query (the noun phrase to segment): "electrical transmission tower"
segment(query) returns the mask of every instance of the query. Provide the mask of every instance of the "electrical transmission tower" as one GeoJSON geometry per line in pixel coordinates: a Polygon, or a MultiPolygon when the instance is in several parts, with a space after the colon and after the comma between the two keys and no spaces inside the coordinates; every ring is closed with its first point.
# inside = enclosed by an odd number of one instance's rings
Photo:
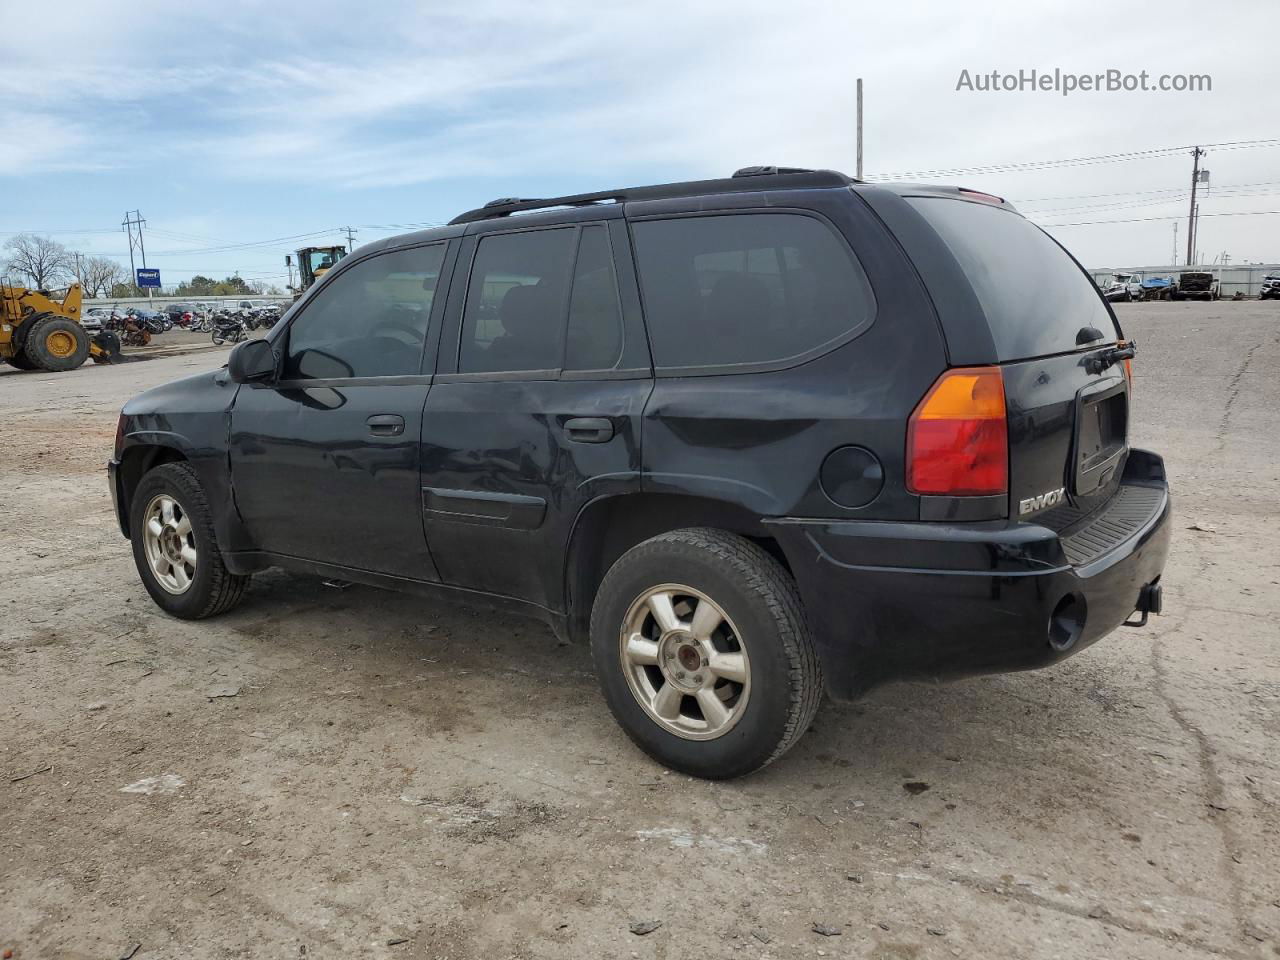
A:
{"type": "Polygon", "coordinates": [[[134,254],[135,248],[139,251],[143,268],[146,269],[145,247],[143,237],[143,226],[146,221],[141,217],[139,209],[131,212],[126,212],[125,219],[122,223],[122,228],[128,233],[129,250],[131,269],[131,284],[137,286],[137,274],[134,254]]]}

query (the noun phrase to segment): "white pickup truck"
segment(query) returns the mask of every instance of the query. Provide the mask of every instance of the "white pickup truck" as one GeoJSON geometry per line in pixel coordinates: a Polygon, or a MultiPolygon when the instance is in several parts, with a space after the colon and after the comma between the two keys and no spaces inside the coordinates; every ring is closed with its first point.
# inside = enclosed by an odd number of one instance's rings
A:
{"type": "Polygon", "coordinates": [[[1138,274],[1115,273],[1108,284],[1103,290],[1105,298],[1109,301],[1139,301],[1145,298],[1141,278],[1138,274]]]}

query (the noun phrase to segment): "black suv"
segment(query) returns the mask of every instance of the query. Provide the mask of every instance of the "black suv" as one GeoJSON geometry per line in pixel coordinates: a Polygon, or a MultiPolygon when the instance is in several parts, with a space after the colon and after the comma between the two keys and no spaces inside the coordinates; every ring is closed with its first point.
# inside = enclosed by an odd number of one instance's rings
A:
{"type": "Polygon", "coordinates": [[[186,619],[221,613],[240,601],[251,573],[274,565],[389,588],[460,592],[544,617],[560,636],[590,644],[600,683],[616,719],[639,746],[670,767],[715,779],[745,774],[783,754],[809,726],[823,692],[846,700],[894,678],[940,678],[1047,666],[1157,609],[1171,526],[1162,458],[1127,445],[1132,348],[1088,275],[1056,242],[996,197],[957,188],[862,184],[835,172],[751,167],[729,178],[539,200],[504,199],[457,217],[449,226],[368,244],[329,271],[263,340],[239,344],[225,369],[164,385],[128,402],[122,413],[110,474],[119,520],[146,588],[163,609],[186,619]]]}

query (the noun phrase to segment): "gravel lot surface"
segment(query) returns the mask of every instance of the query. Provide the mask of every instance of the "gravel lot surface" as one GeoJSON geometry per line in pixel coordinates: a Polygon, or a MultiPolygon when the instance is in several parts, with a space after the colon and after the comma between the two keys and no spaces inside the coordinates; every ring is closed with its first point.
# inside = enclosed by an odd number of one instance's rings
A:
{"type": "Polygon", "coordinates": [[[1165,455],[1175,496],[1175,535],[1162,616],[1144,630],[1122,630],[1053,670],[940,685],[893,685],[854,705],[824,705],[809,736],[784,760],[746,780],[716,785],[665,772],[631,747],[596,694],[588,656],[532,621],[360,587],[340,591],[279,571],[258,575],[242,608],[200,625],[163,617],[144,593],[112,516],[103,472],[121,402],[143,388],[224,362],[224,349],[62,374],[0,373],[3,427],[0,611],[0,946],[21,958],[464,958],[603,957],[1147,958],[1280,956],[1280,589],[1280,303],[1122,304],[1125,331],[1137,340],[1133,441],[1165,455]]]}

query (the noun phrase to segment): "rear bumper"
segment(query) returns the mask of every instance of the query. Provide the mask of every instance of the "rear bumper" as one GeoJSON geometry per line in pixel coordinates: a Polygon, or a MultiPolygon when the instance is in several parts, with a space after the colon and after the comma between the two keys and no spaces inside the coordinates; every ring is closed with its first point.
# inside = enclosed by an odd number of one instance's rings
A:
{"type": "Polygon", "coordinates": [[[1122,485],[1133,488],[1149,506],[1128,532],[1097,554],[1082,555],[1079,542],[1032,523],[993,522],[964,524],[846,521],[780,520],[770,523],[795,573],[819,647],[830,695],[849,700],[884,682],[897,679],[939,679],[1031,669],[1050,665],[1087,647],[1122,624],[1140,604],[1144,587],[1159,580],[1167,557],[1171,533],[1169,496],[1161,458],[1146,451],[1132,450],[1122,485]]]}
{"type": "Polygon", "coordinates": [[[128,519],[123,491],[119,460],[111,459],[107,465],[108,482],[111,493],[113,507],[121,533],[127,540],[130,536],[128,525],[128,519]]]}

